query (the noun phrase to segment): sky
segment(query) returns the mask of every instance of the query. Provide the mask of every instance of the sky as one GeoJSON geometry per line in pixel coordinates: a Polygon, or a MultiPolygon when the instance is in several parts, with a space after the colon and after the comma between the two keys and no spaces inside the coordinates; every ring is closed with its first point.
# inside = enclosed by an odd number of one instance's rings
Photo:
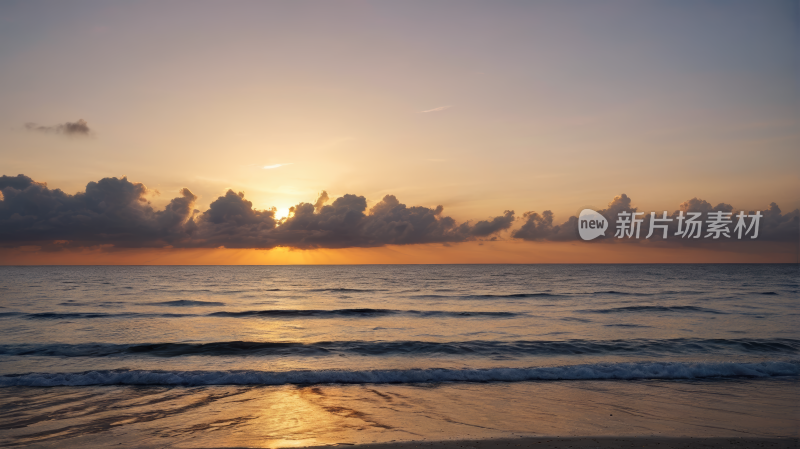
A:
{"type": "Polygon", "coordinates": [[[0,176],[6,175],[0,212],[0,263],[449,263],[797,261],[800,197],[800,4],[796,1],[731,2],[713,1],[470,1],[72,2],[6,1],[0,5],[0,176]],[[612,211],[620,198],[630,198],[627,210],[645,211],[713,210],[773,210],[761,242],[617,242],[587,243],[552,232],[519,232],[539,223],[544,211],[552,211],[552,226],[565,225],[584,208],[612,211]],[[373,208],[391,203],[408,207],[384,213],[373,208]],[[135,196],[118,196],[106,196],[115,188],[135,196]],[[298,204],[314,205],[301,218],[298,204]]]}

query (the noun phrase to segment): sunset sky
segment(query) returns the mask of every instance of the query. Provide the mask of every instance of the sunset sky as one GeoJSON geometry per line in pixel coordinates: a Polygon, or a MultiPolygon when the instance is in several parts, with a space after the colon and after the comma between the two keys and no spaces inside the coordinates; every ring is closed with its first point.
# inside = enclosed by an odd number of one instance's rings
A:
{"type": "Polygon", "coordinates": [[[77,2],[6,1],[0,7],[0,176],[24,176],[48,188],[18,204],[9,199],[45,187],[25,181],[0,183],[0,264],[57,263],[461,263],[612,262],[793,262],[797,261],[800,176],[800,11],[797,2],[637,1],[467,2],[463,1],[77,2]],[[535,212],[552,211],[556,227],[585,208],[614,210],[621,197],[640,211],[711,210],[685,203],[696,198],[714,207],[723,202],[737,211],[773,210],[760,242],[639,243],[597,242],[516,233],[535,212]],[[68,195],[86,191],[89,182],[128,177],[112,188],[135,189],[135,198],[112,213],[109,196],[91,205],[67,206],[52,190],[68,195]],[[307,221],[281,221],[299,203],[308,203],[307,221]],[[246,200],[259,212],[236,218],[229,211],[246,200]],[[328,226],[346,207],[364,217],[328,226]],[[397,222],[411,222],[419,233],[397,236],[397,222]],[[406,212],[380,212],[396,204],[425,207],[406,212]],[[329,201],[316,202],[324,191],[329,201]]]}

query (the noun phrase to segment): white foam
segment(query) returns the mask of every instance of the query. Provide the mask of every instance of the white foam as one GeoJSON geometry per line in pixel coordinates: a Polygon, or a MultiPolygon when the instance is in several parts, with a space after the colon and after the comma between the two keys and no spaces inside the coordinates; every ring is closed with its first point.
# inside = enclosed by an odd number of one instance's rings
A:
{"type": "Polygon", "coordinates": [[[718,363],[703,363],[657,362],[590,364],[553,367],[472,369],[430,369],[349,371],[345,370],[295,371],[278,372],[241,370],[237,371],[168,371],[146,370],[103,370],[78,373],[34,373],[0,376],[0,386],[75,386],[98,385],[271,385],[337,383],[343,384],[386,383],[471,382],[551,380],[591,380],[682,379],[733,378],[737,377],[762,378],[785,376],[800,376],[800,360],[751,363],[726,362],[718,363]]]}

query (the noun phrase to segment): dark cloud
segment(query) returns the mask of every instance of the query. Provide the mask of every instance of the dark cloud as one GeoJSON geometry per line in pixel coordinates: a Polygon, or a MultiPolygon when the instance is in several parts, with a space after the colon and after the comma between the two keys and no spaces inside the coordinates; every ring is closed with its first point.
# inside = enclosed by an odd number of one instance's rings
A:
{"type": "MultiPolygon", "coordinates": [[[[666,215],[673,221],[657,222],[653,224],[667,224],[667,239],[663,239],[663,230],[655,228],[652,236],[647,240],[652,217],[651,212],[655,212],[655,219],[663,218],[663,211],[641,211],[632,205],[631,199],[623,193],[611,201],[606,209],[598,210],[610,223],[605,235],[592,242],[635,242],[643,240],[673,245],[700,245],[709,243],[710,237],[706,239],[708,212],[731,212],[732,223],[728,226],[733,240],[738,240],[733,233],[739,211],[729,204],[720,203],[715,206],[705,200],[694,198],[680,204],[679,209],[666,215]],[[615,238],[618,213],[639,212],[645,212],[637,218],[643,219],[640,229],[639,238],[615,238]],[[699,239],[689,239],[676,235],[678,228],[678,217],[683,213],[685,217],[690,212],[701,212],[702,234],[699,239]]],[[[523,216],[523,225],[512,233],[512,237],[532,241],[546,240],[555,241],[569,241],[580,240],[578,232],[578,217],[572,216],[562,224],[554,224],[553,213],[548,210],[540,214],[533,212],[526,212],[523,216]]],[[[763,215],[760,219],[758,241],[774,241],[797,242],[800,235],[800,210],[796,209],[784,214],[775,202],[759,212],[763,215]]],[[[753,215],[756,211],[744,211],[753,215]]],[[[742,240],[751,240],[749,235],[742,240]]],[[[749,217],[745,224],[750,225],[749,217]]]]}
{"type": "Polygon", "coordinates": [[[506,211],[503,215],[475,223],[459,223],[443,214],[443,207],[409,207],[399,202],[395,196],[387,195],[367,212],[367,200],[362,196],[347,194],[328,204],[329,196],[324,190],[315,203],[301,203],[291,208],[289,218],[276,221],[274,209],[257,211],[241,192],[228,191],[211,203],[209,208],[202,213],[194,208],[197,197],[185,187],[163,210],[154,210],[147,198],[151,193],[143,184],[131,182],[126,178],[107,178],[88,184],[85,192],[69,195],[58,189],[51,190],[43,183],[38,183],[23,175],[0,177],[0,190],[4,197],[0,204],[0,246],[51,245],[55,241],[68,241],[70,246],[89,246],[107,244],[117,247],[194,247],[269,248],[280,246],[311,248],[374,247],[390,244],[453,243],[487,237],[509,228],[514,220],[514,211],[506,211]]]}
{"type": "Polygon", "coordinates": [[[796,209],[784,214],[775,202],[771,202],[767,210],[761,211],[764,215],[763,221],[764,225],[761,231],[765,240],[786,241],[797,241],[800,236],[800,210],[796,209]]]}
{"type": "Polygon", "coordinates": [[[556,241],[573,240],[578,238],[576,217],[571,217],[570,220],[562,225],[553,225],[554,217],[552,211],[546,210],[541,215],[535,212],[527,212],[523,214],[523,223],[522,227],[512,233],[512,237],[521,239],[534,241],[539,240],[551,240],[556,241]]]}
{"type": "Polygon", "coordinates": [[[46,242],[56,240],[68,240],[77,245],[111,244],[126,247],[149,246],[162,238],[162,232],[171,228],[168,224],[177,220],[174,216],[179,208],[172,202],[167,210],[156,212],[146,199],[147,189],[142,183],[133,183],[124,178],[105,178],[97,182],[89,182],[85,191],[71,196],[58,189],[51,190],[43,183],[38,183],[22,175],[14,177],[1,176],[0,183],[3,199],[0,203],[0,242],[6,246],[14,246],[28,242],[46,242]]]}
{"type": "Polygon", "coordinates": [[[54,126],[42,126],[35,123],[29,123],[25,124],[25,128],[29,131],[47,133],[60,134],[74,136],[87,136],[91,134],[91,131],[86,120],[80,119],[75,122],[68,122],[54,126]]]}
{"type": "Polygon", "coordinates": [[[196,231],[196,225],[191,217],[197,212],[193,206],[198,197],[186,188],[180,190],[181,197],[173,198],[163,211],[157,213],[158,228],[159,228],[164,239],[171,242],[184,240],[196,231]]]}
{"type": "Polygon", "coordinates": [[[3,175],[0,179],[0,192],[6,187],[10,187],[17,190],[23,190],[28,187],[36,183],[32,179],[24,175],[20,174],[15,177],[7,176],[3,175]]]}
{"type": "MultiPolygon", "coordinates": [[[[269,246],[289,246],[299,248],[375,247],[389,244],[454,243],[487,236],[508,228],[513,220],[513,211],[509,211],[503,216],[473,224],[467,223],[457,224],[453,218],[442,215],[443,207],[430,208],[418,206],[409,207],[399,202],[395,196],[387,195],[367,212],[367,203],[365,197],[348,194],[334,200],[332,204],[322,206],[319,199],[316,204],[302,203],[291,209],[292,215],[281,223],[270,235],[269,246]]],[[[320,198],[328,198],[324,191],[320,198]]]]}
{"type": "MultiPolygon", "coordinates": [[[[184,247],[271,248],[280,246],[305,249],[359,247],[436,243],[447,244],[481,239],[494,240],[499,232],[510,229],[515,220],[514,211],[508,210],[502,215],[473,223],[457,223],[453,218],[443,215],[443,207],[405,206],[394,195],[387,195],[369,210],[364,196],[347,194],[333,200],[323,191],[314,203],[301,203],[291,208],[289,218],[276,220],[274,209],[256,210],[243,193],[230,190],[213,201],[203,213],[194,208],[198,197],[185,187],[163,210],[154,210],[148,199],[153,193],[140,183],[131,182],[126,178],[105,178],[87,185],[85,191],[70,195],[22,175],[0,177],[0,246],[11,247],[34,245],[50,248],[108,245],[115,247],[184,247]]],[[[577,216],[555,225],[552,211],[524,213],[521,226],[510,236],[525,240],[573,241],[579,239],[577,216]]],[[[694,198],[679,205],[679,209],[669,214],[668,239],[662,239],[662,231],[657,230],[648,242],[658,245],[708,245],[714,241],[703,236],[699,239],[684,239],[676,235],[678,215],[693,212],[703,212],[703,235],[706,231],[706,213],[718,211],[738,213],[730,204],[720,203],[715,206],[701,199],[694,198]]],[[[771,203],[762,213],[758,241],[797,242],[800,225],[800,210],[783,213],[776,203],[771,203]]],[[[592,242],[641,242],[649,232],[651,214],[644,215],[639,238],[614,239],[618,213],[640,212],[624,194],[613,199],[605,209],[598,211],[610,222],[606,236],[592,242]]]]}
{"type": "Polygon", "coordinates": [[[494,217],[493,219],[477,222],[470,231],[472,235],[476,236],[485,237],[510,228],[515,219],[513,210],[506,210],[503,216],[494,217]]]}
{"type": "Polygon", "coordinates": [[[266,247],[269,240],[269,234],[275,227],[277,222],[274,217],[274,210],[254,210],[251,202],[246,200],[243,192],[236,193],[229,189],[225,195],[219,197],[211,203],[209,209],[198,216],[196,220],[192,219],[188,222],[187,235],[183,240],[174,243],[178,246],[195,247],[261,248],[266,247]]]}

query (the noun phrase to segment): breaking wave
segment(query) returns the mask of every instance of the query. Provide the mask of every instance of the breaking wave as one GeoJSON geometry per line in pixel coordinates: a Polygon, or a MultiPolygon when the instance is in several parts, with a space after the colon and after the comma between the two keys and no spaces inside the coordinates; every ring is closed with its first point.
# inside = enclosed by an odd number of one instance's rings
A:
{"type": "Polygon", "coordinates": [[[511,312],[461,311],[434,311],[412,310],[400,310],[365,308],[356,308],[352,309],[320,310],[291,309],[287,310],[278,309],[231,312],[217,312],[209,314],[209,316],[242,317],[248,316],[263,317],[373,317],[393,315],[411,315],[419,317],[513,317],[524,314],[511,312]]]}
{"type": "Polygon", "coordinates": [[[0,376],[0,387],[33,386],[37,387],[107,385],[154,385],[177,386],[220,385],[349,384],[392,383],[487,382],[553,381],[562,380],[625,380],[650,379],[763,378],[768,378],[800,375],[800,360],[788,361],[772,361],[756,363],[691,363],[669,362],[590,364],[554,367],[467,369],[439,369],[373,370],[351,371],[343,370],[295,371],[278,372],[245,370],[231,371],[173,371],[151,370],[101,370],[78,373],[33,373],[0,376]]]}
{"type": "Polygon", "coordinates": [[[728,313],[713,309],[695,306],[625,306],[627,307],[622,307],[603,309],[589,309],[579,310],[579,312],[588,313],[619,313],[642,312],[695,312],[717,314],[724,314],[728,313]]]}
{"type": "Polygon", "coordinates": [[[326,341],[309,343],[297,342],[274,342],[234,341],[199,343],[177,343],[119,344],[108,343],[0,345],[0,355],[15,356],[86,357],[131,356],[174,357],[195,355],[214,356],[315,356],[342,355],[375,356],[449,356],[494,357],[597,355],[613,354],[620,355],[655,356],[662,354],[796,354],[800,352],[800,340],[792,339],[631,339],[627,340],[503,341],[465,341],[443,342],[413,341],[326,341]]]}
{"type": "Polygon", "coordinates": [[[434,317],[457,318],[472,317],[495,318],[509,318],[527,315],[523,313],[498,311],[442,311],[377,309],[371,308],[353,308],[351,309],[319,310],[309,309],[277,309],[234,311],[222,311],[205,314],[177,313],[148,313],[126,312],[115,313],[93,312],[73,312],[65,313],[49,312],[24,314],[20,312],[0,312],[0,317],[22,315],[22,318],[31,319],[79,319],[102,318],[157,318],[198,317],[202,316],[211,317],[228,317],[239,318],[250,317],[273,318],[364,318],[397,315],[413,316],[419,318],[434,317]]]}
{"type": "Polygon", "coordinates": [[[410,298],[419,299],[464,299],[468,300],[475,299],[505,299],[526,298],[549,297],[555,297],[566,296],[568,295],[540,292],[542,293],[526,293],[504,294],[487,294],[479,295],[481,294],[465,295],[441,295],[435,294],[415,295],[411,295],[410,298]]]}
{"type": "Polygon", "coordinates": [[[185,307],[208,306],[224,306],[225,303],[213,301],[187,300],[175,300],[171,301],[160,302],[150,303],[145,303],[141,305],[158,306],[185,307]]]}

